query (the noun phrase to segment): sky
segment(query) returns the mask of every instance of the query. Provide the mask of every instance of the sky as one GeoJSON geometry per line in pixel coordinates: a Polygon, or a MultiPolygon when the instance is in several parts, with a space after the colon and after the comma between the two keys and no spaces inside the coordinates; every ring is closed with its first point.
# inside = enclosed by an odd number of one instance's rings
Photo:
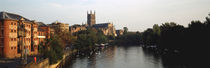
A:
{"type": "Polygon", "coordinates": [[[59,21],[64,23],[68,23],[69,25],[86,23],[87,17],[87,11],[91,10],[96,12],[96,23],[101,23],[112,22],[114,25],[116,29],[123,29],[123,27],[128,27],[129,32],[130,31],[138,31],[142,32],[148,28],[152,28],[153,24],[157,24],[161,25],[162,23],[169,22],[174,22],[178,24],[183,25],[186,27],[192,20],[197,20],[204,21],[210,12],[210,0],[0,0],[0,11],[4,11],[21,15],[31,20],[34,20],[43,22],[46,24],[53,23],[51,22],[59,21]]]}

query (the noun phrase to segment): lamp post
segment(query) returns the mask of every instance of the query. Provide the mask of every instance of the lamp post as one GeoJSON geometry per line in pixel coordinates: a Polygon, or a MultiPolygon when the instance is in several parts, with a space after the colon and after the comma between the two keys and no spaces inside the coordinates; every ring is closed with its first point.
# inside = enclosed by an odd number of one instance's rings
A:
{"type": "Polygon", "coordinates": [[[21,64],[27,64],[27,56],[25,46],[24,39],[26,36],[26,31],[24,23],[24,19],[22,17],[19,22],[18,29],[18,38],[20,38],[21,48],[21,64]]]}

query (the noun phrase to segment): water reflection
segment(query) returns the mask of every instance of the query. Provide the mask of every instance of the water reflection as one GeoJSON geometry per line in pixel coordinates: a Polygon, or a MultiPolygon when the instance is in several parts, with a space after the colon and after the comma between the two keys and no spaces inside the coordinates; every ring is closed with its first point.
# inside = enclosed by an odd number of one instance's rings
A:
{"type": "Polygon", "coordinates": [[[91,55],[80,58],[71,59],[69,63],[71,64],[67,67],[70,68],[163,68],[162,62],[161,58],[157,55],[155,55],[152,53],[148,51],[144,51],[141,46],[132,46],[128,47],[122,46],[114,46],[110,47],[106,47],[103,49],[99,49],[101,50],[97,51],[91,55]]]}

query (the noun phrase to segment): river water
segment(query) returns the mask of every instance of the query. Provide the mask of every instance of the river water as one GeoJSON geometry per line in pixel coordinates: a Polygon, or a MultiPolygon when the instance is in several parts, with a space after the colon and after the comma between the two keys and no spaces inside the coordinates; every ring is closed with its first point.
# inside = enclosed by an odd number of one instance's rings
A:
{"type": "MultiPolygon", "coordinates": [[[[67,68],[185,68],[185,66],[175,62],[175,65],[169,65],[171,64],[169,63],[165,63],[159,55],[155,55],[153,52],[149,52],[149,51],[143,49],[142,47],[138,46],[112,46],[108,47],[102,48],[100,50],[92,54],[91,56],[79,57],[69,60],[67,68]]],[[[174,62],[172,63],[174,64],[174,62]]]]}

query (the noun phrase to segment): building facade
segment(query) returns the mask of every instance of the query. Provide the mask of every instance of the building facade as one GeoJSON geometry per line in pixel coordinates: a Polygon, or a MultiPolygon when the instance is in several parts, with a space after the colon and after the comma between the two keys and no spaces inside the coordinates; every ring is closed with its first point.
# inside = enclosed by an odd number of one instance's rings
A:
{"type": "Polygon", "coordinates": [[[82,30],[86,30],[87,28],[86,27],[88,26],[84,25],[73,25],[69,27],[69,31],[72,33],[74,33],[82,30]]]}
{"type": "Polygon", "coordinates": [[[54,29],[54,31],[69,32],[69,24],[65,24],[57,21],[55,22],[51,23],[53,24],[48,24],[48,26],[52,29],[54,29]]]}
{"type": "Polygon", "coordinates": [[[94,24],[92,27],[96,29],[101,30],[104,34],[105,35],[110,35],[117,36],[116,33],[115,29],[113,24],[109,23],[102,23],[100,24],[94,24]]]}
{"type": "Polygon", "coordinates": [[[30,55],[34,54],[38,54],[38,36],[38,26],[34,21],[30,21],[30,20],[23,17],[19,15],[11,13],[5,12],[0,12],[0,42],[0,54],[2,57],[11,58],[20,57],[23,53],[23,52],[28,54],[30,55]]]}
{"type": "Polygon", "coordinates": [[[125,30],[119,29],[121,30],[116,30],[117,37],[118,36],[123,35],[124,31],[125,30]]]}
{"type": "MultiPolygon", "coordinates": [[[[39,36],[45,36],[46,39],[49,39],[51,34],[51,30],[53,29],[50,29],[50,27],[42,22],[36,22],[38,25],[39,36]]],[[[42,38],[44,37],[39,37],[42,38]]]]}
{"type": "Polygon", "coordinates": [[[48,26],[43,26],[43,22],[41,26],[40,23],[33,21],[30,20],[19,15],[11,13],[5,12],[0,12],[0,57],[11,58],[17,58],[23,56],[23,54],[33,55],[37,55],[38,53],[38,45],[46,39],[50,38],[50,27],[48,26]]]}

